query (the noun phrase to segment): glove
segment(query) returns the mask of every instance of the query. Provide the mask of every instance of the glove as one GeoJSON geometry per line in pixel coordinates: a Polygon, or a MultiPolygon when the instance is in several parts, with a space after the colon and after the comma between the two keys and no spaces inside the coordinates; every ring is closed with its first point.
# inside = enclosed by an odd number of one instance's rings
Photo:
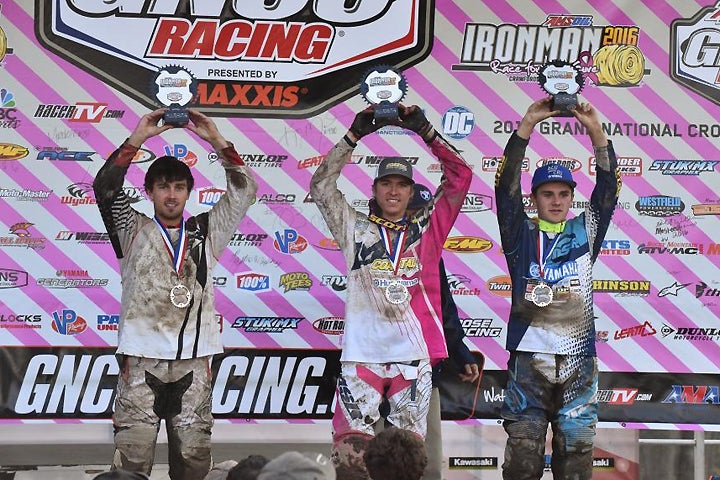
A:
{"type": "Polygon", "coordinates": [[[411,105],[413,106],[401,108],[400,113],[401,125],[405,128],[415,132],[422,137],[425,138],[433,128],[432,126],[425,116],[422,110],[416,105],[411,105]]]}
{"type": "Polygon", "coordinates": [[[369,134],[374,132],[382,126],[375,122],[373,109],[370,107],[362,111],[357,113],[349,129],[358,140],[368,134],[369,134]]]}

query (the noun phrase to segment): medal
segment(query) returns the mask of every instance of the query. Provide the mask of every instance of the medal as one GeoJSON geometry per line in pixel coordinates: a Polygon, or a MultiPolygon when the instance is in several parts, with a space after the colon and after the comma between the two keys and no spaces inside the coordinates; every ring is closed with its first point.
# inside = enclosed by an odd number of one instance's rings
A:
{"type": "Polygon", "coordinates": [[[553,288],[544,281],[544,268],[547,261],[558,242],[560,234],[556,235],[549,251],[545,255],[544,236],[543,231],[538,231],[538,248],[539,270],[539,275],[540,279],[539,283],[534,286],[531,291],[530,296],[531,301],[538,307],[545,307],[552,303],[554,295],[553,288]]]}
{"type": "Polygon", "coordinates": [[[403,304],[409,301],[410,295],[408,288],[399,281],[391,281],[385,289],[385,296],[388,301],[392,304],[397,305],[403,304]]]}
{"type": "MultiPolygon", "coordinates": [[[[157,217],[153,218],[160,231],[171,260],[175,272],[178,278],[178,282],[180,281],[180,273],[182,269],[187,249],[187,239],[185,233],[185,221],[182,222],[179,231],[177,244],[173,244],[170,233],[162,224],[157,217]]],[[[192,299],[192,294],[188,287],[181,283],[174,285],[170,290],[169,295],[172,305],[178,308],[184,308],[188,306],[192,299]]]]}
{"type": "Polygon", "coordinates": [[[534,304],[539,307],[545,307],[551,303],[553,299],[554,294],[552,289],[549,285],[544,282],[540,282],[540,283],[534,286],[531,292],[531,299],[534,304]]]}
{"type": "Polygon", "coordinates": [[[173,305],[178,308],[186,308],[190,303],[192,299],[192,294],[186,286],[182,284],[176,284],[170,291],[170,300],[173,305]]]}

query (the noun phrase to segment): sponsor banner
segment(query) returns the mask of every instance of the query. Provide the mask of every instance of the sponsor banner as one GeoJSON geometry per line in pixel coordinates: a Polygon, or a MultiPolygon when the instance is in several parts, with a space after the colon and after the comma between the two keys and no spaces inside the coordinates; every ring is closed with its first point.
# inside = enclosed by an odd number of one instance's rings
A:
{"type": "MultiPolygon", "coordinates": [[[[432,45],[434,18],[434,0],[383,0],[357,3],[350,7],[333,0],[278,2],[272,5],[257,1],[237,2],[209,0],[179,6],[179,2],[164,2],[146,6],[138,3],[119,6],[85,1],[61,2],[37,2],[36,21],[40,40],[45,48],[150,108],[161,105],[150,87],[158,72],[168,65],[180,65],[197,80],[197,94],[192,103],[213,114],[225,116],[310,117],[358,93],[360,77],[373,64],[390,64],[407,69],[428,56],[432,45]]],[[[98,122],[109,115],[116,119],[119,115],[106,104],[85,102],[72,105],[40,105],[35,116],[67,118],[73,121],[98,122]]]]}
{"type": "MultiPolygon", "coordinates": [[[[594,268],[596,335],[601,371],[678,377],[716,373],[720,349],[720,141],[718,64],[712,48],[720,34],[718,2],[675,2],[672,9],[657,9],[655,1],[563,1],[563,12],[549,12],[541,0],[506,3],[485,0],[273,1],[32,1],[4,0],[0,14],[0,124],[3,134],[0,152],[0,348],[62,348],[113,349],[117,342],[121,288],[118,264],[102,222],[90,184],[105,159],[147,111],[161,105],[153,81],[161,69],[180,67],[197,80],[197,97],[190,105],[212,115],[259,181],[258,197],[218,258],[213,275],[217,315],[226,349],[248,348],[260,351],[331,350],[341,347],[349,265],[308,191],[311,177],[366,103],[359,94],[361,80],[370,67],[383,63],[401,70],[407,81],[409,102],[420,106],[433,126],[458,149],[473,169],[470,187],[441,254],[470,348],[484,352],[487,371],[502,371],[508,358],[504,345],[511,290],[507,267],[496,218],[494,182],[507,139],[516,130],[531,101],[543,95],[537,81],[539,68],[549,57],[573,63],[585,77],[579,98],[596,106],[604,130],[616,150],[623,187],[594,268]]],[[[216,152],[186,129],[175,129],[136,152],[121,192],[136,210],[149,215],[153,208],[143,186],[144,174],[155,157],[173,154],[189,166],[196,181],[186,214],[202,213],[225,199],[226,179],[216,152]]],[[[538,212],[529,194],[530,178],[539,164],[558,162],[570,168],[577,183],[570,213],[577,216],[589,207],[598,166],[585,128],[572,117],[539,122],[520,166],[524,211],[533,218],[538,212]]],[[[358,144],[337,182],[351,208],[367,213],[376,167],[385,158],[399,156],[413,164],[414,179],[436,192],[444,173],[439,162],[413,133],[386,126],[358,144]]],[[[673,418],[665,407],[646,410],[663,418],[673,418]]],[[[372,267],[386,272],[390,264],[380,258],[372,267]]]]}
{"type": "MultiPolygon", "coordinates": [[[[334,406],[335,382],[339,369],[339,350],[283,349],[279,350],[229,349],[213,358],[213,413],[216,418],[294,419],[331,419],[334,406]]],[[[106,418],[112,415],[114,392],[119,368],[113,349],[53,348],[0,348],[0,357],[7,366],[0,392],[0,419],[106,418]]],[[[598,393],[600,422],[650,422],[716,424],[720,405],[720,388],[715,376],[695,374],[681,375],[601,372],[598,393]]],[[[459,381],[451,362],[446,362],[440,373],[439,387],[442,397],[442,415],[444,420],[498,419],[505,392],[505,371],[490,370],[483,373],[480,386],[459,381]]],[[[114,315],[105,315],[97,320],[112,325],[114,315]]],[[[484,355],[474,352],[476,362],[483,367],[484,355]]],[[[332,318],[315,322],[331,328],[332,318]]]]}

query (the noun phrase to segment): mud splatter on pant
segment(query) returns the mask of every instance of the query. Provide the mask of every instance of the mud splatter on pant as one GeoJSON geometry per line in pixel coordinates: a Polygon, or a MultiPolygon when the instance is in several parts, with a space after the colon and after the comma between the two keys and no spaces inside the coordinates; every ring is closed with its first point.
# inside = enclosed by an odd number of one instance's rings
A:
{"type": "Polygon", "coordinates": [[[112,467],[141,472],[150,475],[154,459],[156,442],[161,420],[165,420],[169,452],[169,475],[172,480],[194,480],[204,478],[211,466],[211,446],[210,439],[213,422],[211,411],[211,382],[210,357],[182,360],[165,360],[125,356],[119,358],[121,371],[118,382],[113,420],[115,429],[115,450],[112,467]]]}
{"type": "Polygon", "coordinates": [[[554,480],[589,480],[592,476],[593,442],[597,420],[597,362],[595,357],[545,354],[526,352],[511,352],[508,364],[508,381],[504,403],[501,412],[508,437],[504,455],[503,476],[504,480],[536,480],[542,478],[545,461],[545,441],[548,424],[553,428],[551,467],[554,480]]]}

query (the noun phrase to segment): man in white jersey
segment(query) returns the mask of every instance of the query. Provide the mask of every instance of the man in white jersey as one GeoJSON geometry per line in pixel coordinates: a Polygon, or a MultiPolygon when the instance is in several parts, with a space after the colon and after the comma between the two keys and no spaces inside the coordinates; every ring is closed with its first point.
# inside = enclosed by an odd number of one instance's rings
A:
{"type": "Polygon", "coordinates": [[[120,260],[122,291],[117,354],[120,366],[114,415],[115,449],[112,467],[151,474],[160,421],[165,419],[169,451],[169,475],[172,480],[196,480],[205,477],[211,466],[210,438],[213,421],[211,410],[211,357],[223,351],[219,325],[215,318],[212,270],[251,203],[257,189],[256,183],[232,144],[221,134],[212,120],[197,110],[189,109],[190,122],[183,127],[209,143],[218,155],[226,172],[227,191],[209,212],[184,218],[184,209],[195,182],[188,166],[175,157],[163,156],[152,162],[145,176],[144,187],[155,209],[152,218],[132,208],[122,186],[131,161],[145,141],[174,127],[159,122],[166,109],[159,109],[142,117],[129,138],[110,156],[97,174],[93,186],[98,205],[116,255],[120,260]]]}

